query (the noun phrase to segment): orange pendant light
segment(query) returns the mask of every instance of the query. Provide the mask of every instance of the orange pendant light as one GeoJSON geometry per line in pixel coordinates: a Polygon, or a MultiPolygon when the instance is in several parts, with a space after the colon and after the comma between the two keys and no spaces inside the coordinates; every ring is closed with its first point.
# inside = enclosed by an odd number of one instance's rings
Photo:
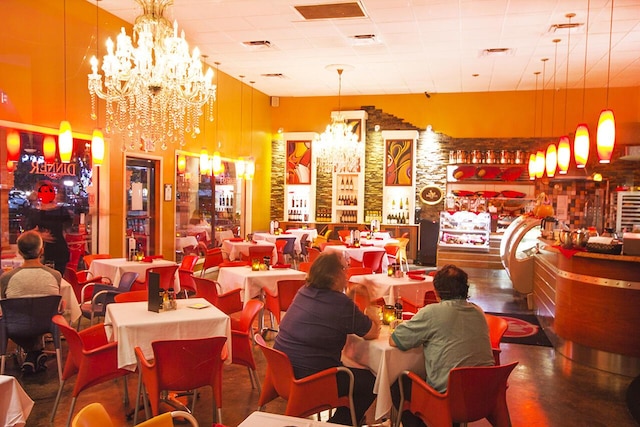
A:
{"type": "Polygon", "coordinates": [[[91,148],[92,158],[92,164],[96,166],[103,165],[105,148],[104,143],[104,137],[102,131],[98,129],[94,129],[92,136],[91,148]]]}
{"type": "Polygon", "coordinates": [[[597,133],[597,150],[600,163],[609,163],[611,159],[615,142],[615,123],[614,114],[612,110],[607,109],[602,111],[599,118],[597,133]]]}
{"type": "Polygon", "coordinates": [[[16,130],[8,130],[6,138],[7,151],[7,155],[8,161],[15,162],[19,160],[21,140],[20,142],[20,133],[16,130]]]}
{"type": "Polygon", "coordinates": [[[528,167],[529,179],[531,180],[535,180],[536,176],[536,165],[537,167],[536,160],[536,154],[531,153],[529,159],[528,167]]]}
{"type": "Polygon", "coordinates": [[[571,154],[569,138],[566,136],[562,136],[558,144],[557,153],[557,160],[558,170],[559,174],[566,174],[568,170],[570,163],[571,154]]]}
{"type": "Polygon", "coordinates": [[[177,160],[177,170],[178,174],[184,174],[186,170],[186,156],[183,154],[179,154],[177,160]]]}
{"type": "Polygon", "coordinates": [[[536,175],[535,175],[538,179],[543,177],[545,169],[545,153],[542,151],[538,151],[536,154],[536,175]]]}
{"type": "Polygon", "coordinates": [[[247,180],[251,180],[254,178],[255,172],[255,164],[254,159],[250,158],[245,162],[245,177],[247,180]]]}
{"type": "Polygon", "coordinates": [[[235,161],[236,171],[236,178],[241,179],[245,178],[246,167],[246,163],[243,159],[239,159],[235,161]]]}
{"type": "Polygon", "coordinates": [[[586,124],[580,124],[577,128],[575,133],[574,146],[574,158],[576,162],[576,166],[579,168],[584,168],[586,165],[588,160],[590,148],[590,143],[589,132],[588,128],[586,124]]]}
{"type": "Polygon", "coordinates": [[[200,174],[203,175],[208,175],[210,171],[210,163],[208,153],[207,151],[204,147],[201,151],[200,156],[200,174]]]}
{"type": "Polygon", "coordinates": [[[59,136],[58,141],[58,149],[60,160],[64,163],[70,163],[73,149],[73,139],[70,122],[63,120],[60,124],[59,136]]]}
{"type": "Polygon", "coordinates": [[[9,173],[13,172],[15,169],[15,162],[11,161],[12,160],[7,160],[6,166],[9,173]]]}
{"type": "Polygon", "coordinates": [[[219,151],[215,151],[213,155],[212,164],[212,171],[214,175],[220,175],[224,170],[223,164],[222,163],[221,156],[219,151]]]}
{"type": "Polygon", "coordinates": [[[547,149],[546,154],[546,160],[545,164],[547,177],[554,177],[555,175],[557,164],[557,149],[555,144],[550,144],[547,149]]]}
{"type": "Polygon", "coordinates": [[[46,163],[51,163],[55,162],[56,156],[56,143],[54,137],[51,135],[45,135],[43,142],[43,152],[44,158],[46,163]]]}

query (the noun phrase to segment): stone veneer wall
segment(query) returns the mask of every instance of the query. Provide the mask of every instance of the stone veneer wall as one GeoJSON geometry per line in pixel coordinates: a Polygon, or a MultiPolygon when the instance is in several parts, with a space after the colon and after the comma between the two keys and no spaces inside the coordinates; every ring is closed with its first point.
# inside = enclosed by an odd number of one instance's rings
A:
{"type": "MultiPolygon", "coordinates": [[[[360,108],[368,113],[366,124],[365,176],[365,215],[368,210],[382,211],[382,197],[384,152],[382,130],[419,130],[419,136],[416,149],[416,193],[415,197],[416,219],[439,220],[439,213],[444,207],[444,202],[431,206],[421,203],[417,193],[426,185],[436,185],[446,192],[446,168],[451,150],[500,150],[534,152],[539,149],[544,150],[555,138],[547,137],[525,138],[455,138],[429,130],[420,129],[414,125],[372,106],[364,106],[360,108]]],[[[554,201],[558,194],[569,194],[569,225],[576,227],[587,226],[592,220],[590,214],[588,219],[585,210],[585,203],[597,194],[601,196],[604,224],[615,217],[615,188],[619,186],[640,189],[640,169],[637,162],[631,162],[615,160],[622,155],[623,148],[619,146],[615,148],[612,164],[602,165],[592,159],[597,155],[593,149],[591,155],[592,160],[587,167],[587,173],[599,172],[608,179],[608,192],[606,182],[600,183],[584,180],[566,180],[542,179],[536,180],[536,193],[543,191],[550,195],[554,201]]],[[[273,141],[271,218],[283,218],[284,200],[284,141],[273,141]]],[[[316,182],[323,183],[316,188],[316,209],[324,209],[331,210],[332,190],[332,179],[331,174],[318,173],[316,182]]]]}

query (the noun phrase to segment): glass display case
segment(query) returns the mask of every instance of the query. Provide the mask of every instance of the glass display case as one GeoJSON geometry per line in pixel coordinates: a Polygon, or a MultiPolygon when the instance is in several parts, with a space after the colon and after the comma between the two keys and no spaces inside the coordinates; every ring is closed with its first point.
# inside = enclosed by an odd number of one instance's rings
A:
{"type": "Polygon", "coordinates": [[[485,212],[477,213],[466,211],[451,212],[443,210],[440,214],[440,233],[438,246],[442,248],[488,252],[491,222],[491,218],[490,214],[485,212]]]}

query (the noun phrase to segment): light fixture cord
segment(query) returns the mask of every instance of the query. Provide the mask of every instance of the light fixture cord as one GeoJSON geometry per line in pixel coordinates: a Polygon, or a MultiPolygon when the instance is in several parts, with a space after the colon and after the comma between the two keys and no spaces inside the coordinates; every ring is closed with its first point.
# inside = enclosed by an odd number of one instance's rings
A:
{"type": "Polygon", "coordinates": [[[568,16],[569,22],[567,50],[566,72],[565,77],[565,99],[564,114],[563,129],[567,130],[566,125],[567,118],[568,96],[568,89],[569,67],[570,46],[571,34],[571,20],[572,16],[570,15],[568,16]]]}
{"type": "Polygon", "coordinates": [[[553,41],[555,45],[554,64],[553,87],[552,107],[551,130],[551,134],[554,135],[554,127],[555,109],[556,87],[557,62],[557,58],[558,44],[560,41],[560,39],[554,39],[553,41]]]}
{"type": "Polygon", "coordinates": [[[339,69],[337,70],[339,77],[339,84],[338,103],[338,108],[339,114],[341,111],[341,81],[342,77],[343,69],[339,69]]]}
{"type": "Polygon", "coordinates": [[[546,63],[548,60],[548,58],[542,58],[541,61],[543,62],[542,83],[542,87],[541,108],[541,121],[540,126],[541,130],[540,135],[542,136],[544,132],[543,133],[544,113],[544,93],[546,77],[546,63]]]}
{"type": "Polygon", "coordinates": [[[610,26],[609,42],[608,57],[608,65],[607,80],[606,103],[607,109],[609,105],[609,90],[610,78],[611,60],[612,38],[613,19],[614,5],[614,0],[611,0],[610,26]]]}
{"type": "Polygon", "coordinates": [[[585,39],[585,50],[583,72],[583,80],[582,103],[582,120],[584,123],[585,111],[586,89],[586,83],[587,61],[587,52],[589,32],[590,7],[590,0],[588,0],[587,15],[585,31],[586,32],[585,39]]]}
{"type": "Polygon", "coordinates": [[[216,124],[216,135],[217,145],[218,151],[221,147],[221,142],[219,136],[219,127],[218,125],[220,121],[219,110],[220,97],[219,84],[219,68],[220,62],[215,62],[216,68],[216,89],[217,93],[216,108],[216,118],[215,116],[216,124]]]}
{"type": "MultiPolygon", "coordinates": [[[[96,0],[96,59],[100,58],[99,57],[99,10],[98,3],[96,0]]],[[[99,118],[99,102],[100,101],[96,100],[96,122],[99,128],[100,125],[99,118]]]]}
{"type": "Polygon", "coordinates": [[[252,155],[253,137],[253,113],[254,107],[253,109],[254,91],[254,87],[255,81],[250,81],[251,85],[251,105],[250,126],[250,155],[252,155]]]}
{"type": "Polygon", "coordinates": [[[533,135],[535,139],[536,134],[537,118],[537,103],[538,97],[537,99],[538,93],[538,79],[540,72],[534,72],[536,80],[535,83],[534,105],[534,118],[533,135]]]}
{"type": "Polygon", "coordinates": [[[66,82],[67,76],[67,66],[66,31],[67,27],[66,12],[66,0],[64,0],[63,3],[63,69],[64,79],[63,83],[64,97],[64,119],[67,120],[67,80],[66,82]]]}
{"type": "Polygon", "coordinates": [[[245,76],[244,75],[240,75],[241,83],[241,90],[240,119],[240,146],[242,146],[243,140],[243,87],[244,85],[243,80],[245,76]]]}

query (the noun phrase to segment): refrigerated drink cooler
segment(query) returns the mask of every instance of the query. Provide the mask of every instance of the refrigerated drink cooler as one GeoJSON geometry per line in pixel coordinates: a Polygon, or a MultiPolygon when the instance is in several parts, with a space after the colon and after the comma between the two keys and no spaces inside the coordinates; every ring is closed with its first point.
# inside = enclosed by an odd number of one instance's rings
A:
{"type": "Polygon", "coordinates": [[[529,216],[520,216],[508,226],[503,235],[500,248],[500,255],[502,263],[516,291],[526,295],[532,293],[533,289],[533,275],[534,257],[540,231],[541,219],[529,216]]]}

